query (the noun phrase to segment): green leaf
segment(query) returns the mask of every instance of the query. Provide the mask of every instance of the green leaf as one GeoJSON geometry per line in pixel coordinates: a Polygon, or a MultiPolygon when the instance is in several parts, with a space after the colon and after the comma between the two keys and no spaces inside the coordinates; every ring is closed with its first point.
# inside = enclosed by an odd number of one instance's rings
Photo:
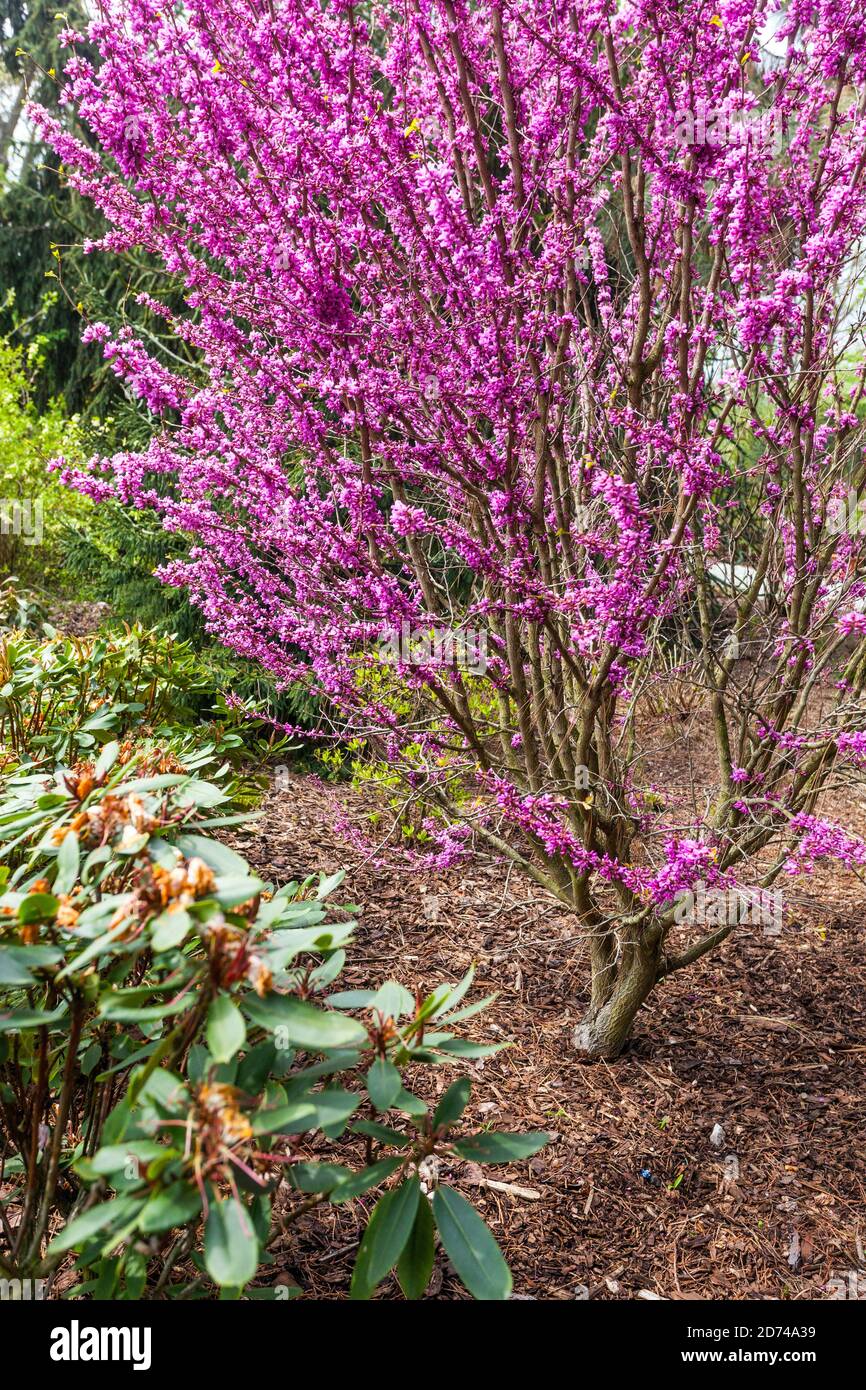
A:
{"type": "MultiPolygon", "coordinates": [[[[80,969],[92,959],[110,949],[120,935],[129,930],[129,921],[123,918],[107,932],[90,943],[87,948],[67,963],[59,973],[57,977],[58,981],[80,969]]],[[[84,921],[86,913],[83,913],[78,924],[80,928],[84,921]]],[[[101,908],[107,904],[101,903],[94,906],[101,908]]],[[[108,904],[109,914],[111,911],[111,904],[108,904]]]]}
{"type": "Polygon", "coordinates": [[[395,1065],[386,1059],[378,1058],[367,1072],[366,1082],[369,1095],[377,1111],[387,1111],[398,1097],[402,1088],[401,1074],[395,1065]]]}
{"type": "Polygon", "coordinates": [[[125,858],[131,858],[137,855],[145,848],[150,838],[149,832],[145,831],[141,831],[135,836],[128,838],[125,837],[122,843],[115,846],[114,853],[125,858]]]}
{"type": "Polygon", "coordinates": [[[53,920],[60,906],[58,899],[52,894],[38,892],[40,893],[31,893],[22,899],[18,909],[18,920],[23,924],[36,923],[34,922],[53,920]]]}
{"type": "Polygon", "coordinates": [[[78,877],[80,854],[78,834],[69,830],[64,836],[57,853],[57,872],[54,884],[54,894],[69,894],[76,883],[78,877]]]}
{"type": "Polygon", "coordinates": [[[459,1004],[470,988],[475,974],[475,967],[473,963],[458,985],[448,990],[445,996],[433,1011],[431,1017],[435,1018],[439,1016],[446,1010],[451,1010],[459,1004]]]}
{"type": "Polygon", "coordinates": [[[187,780],[185,774],[161,774],[150,777],[133,779],[113,787],[113,794],[119,797],[134,793],[139,794],[163,790],[180,785],[187,780]]]}
{"type": "Polygon", "coordinates": [[[512,1291],[511,1273],[491,1232],[471,1204],[450,1187],[440,1186],[435,1192],[433,1200],[433,1215],[446,1252],[463,1284],[476,1299],[488,1301],[505,1301],[512,1291]]]}
{"type": "Polygon", "coordinates": [[[329,996],[326,1001],[332,1008],[347,1009],[366,1008],[375,997],[376,992],[371,990],[348,990],[329,996]]]}
{"type": "Polygon", "coordinates": [[[159,1045],[158,1041],[149,1044],[145,1047],[121,1058],[119,1062],[100,1072],[94,1079],[98,1082],[102,1082],[112,1075],[147,1059],[156,1049],[159,1045]]]}
{"type": "Polygon", "coordinates": [[[243,998],[243,1010],[253,1022],[270,1031],[280,1028],[286,1029],[286,1040],[290,1045],[307,1050],[322,1051],[361,1044],[367,1041],[367,1030],[357,1021],[339,1014],[322,1010],[307,1002],[292,997],[272,993],[261,999],[251,994],[243,998]]]}
{"type": "Polygon", "coordinates": [[[478,1044],[462,1038],[453,1038],[438,1045],[438,1051],[454,1056],[470,1059],[475,1059],[494,1055],[511,1045],[507,1042],[491,1044],[478,1044]]]}
{"type": "Polygon", "coordinates": [[[407,1299],[414,1300],[422,1297],[430,1280],[434,1259],[434,1223],[429,1201],[423,1195],[420,1199],[411,1233],[398,1261],[397,1270],[398,1280],[407,1299]]]}
{"type": "Polygon", "coordinates": [[[308,986],[318,992],[322,991],[338,977],[344,967],[346,960],[346,952],[341,949],[333,951],[329,958],[311,972],[308,979],[308,986]]]}
{"type": "Polygon", "coordinates": [[[245,1210],[237,1199],[211,1202],[205,1229],[204,1258],[207,1271],[217,1285],[242,1287],[254,1277],[258,1263],[259,1245],[250,1213],[245,1210]]]}
{"type": "Polygon", "coordinates": [[[68,1001],[62,1000],[53,1011],[21,1009],[4,1012],[0,1011],[0,1033],[25,1031],[51,1025],[56,1023],[65,1016],[68,1011],[68,1001]]]}
{"type": "Polygon", "coordinates": [[[128,1164],[142,1162],[147,1163],[166,1154],[166,1148],[152,1140],[131,1140],[121,1144],[110,1145],[100,1148],[89,1162],[93,1172],[99,1175],[106,1176],[124,1169],[128,1164]]]}
{"type": "Polygon", "coordinates": [[[212,783],[196,779],[184,779],[183,785],[175,793],[177,799],[181,804],[194,805],[198,808],[207,809],[221,805],[227,801],[226,793],[212,783]]]}
{"type": "Polygon", "coordinates": [[[355,1112],[361,1099],[360,1094],[337,1086],[329,1086],[322,1090],[293,1093],[288,1103],[264,1107],[255,1114],[252,1121],[255,1134],[276,1133],[290,1134],[321,1128],[328,1137],[336,1138],[342,1133],[348,1120],[355,1112]]]}
{"type": "Polygon", "coordinates": [[[351,1170],[337,1164],[300,1162],[291,1165],[287,1170],[289,1185],[297,1190],[308,1193],[328,1193],[338,1184],[352,1175],[351,1170]]]}
{"type": "Polygon", "coordinates": [[[175,911],[162,913],[151,923],[151,941],[152,949],[157,953],[177,947],[181,944],[192,925],[192,917],[184,908],[175,911]]]}
{"type": "Polygon", "coordinates": [[[144,1255],[138,1250],[127,1250],[124,1262],[124,1275],[126,1299],[137,1302],[142,1298],[147,1278],[147,1261],[144,1255]]]}
{"type": "Polygon", "coordinates": [[[450,999],[448,1012],[440,1017],[440,1022],[446,1023],[450,1026],[458,1022],[467,1020],[488,1008],[498,997],[497,993],[490,994],[452,1013],[450,1009],[450,999]]]}
{"type": "Polygon", "coordinates": [[[94,772],[95,780],[99,783],[107,774],[116,761],[120,750],[118,742],[112,741],[105,745],[95,765],[94,772]]]}
{"type": "Polygon", "coordinates": [[[273,1067],[276,1057],[276,1050],[271,1042],[267,1041],[256,1046],[247,1053],[241,1062],[237,1074],[236,1083],[240,1089],[252,1095],[259,1095],[273,1067]]]}
{"type": "Polygon", "coordinates": [[[34,977],[31,972],[17,955],[14,948],[0,948],[0,987],[29,986],[35,983],[34,977]]]}
{"type": "Polygon", "coordinates": [[[335,1086],[329,1086],[322,1090],[311,1094],[307,1098],[316,1108],[316,1122],[329,1137],[336,1138],[341,1134],[351,1116],[357,1110],[360,1098],[357,1092],[335,1086]]]}
{"type": "Polygon", "coordinates": [[[415,1009],[415,998],[404,986],[393,980],[388,980],[379,988],[370,1000],[368,1007],[379,1012],[385,1017],[390,1017],[396,1020],[403,1016],[413,1014],[415,1009]]]}
{"type": "Polygon", "coordinates": [[[30,946],[13,946],[0,948],[0,956],[9,958],[18,965],[30,970],[35,970],[56,964],[63,959],[64,952],[61,947],[44,944],[37,944],[30,946]]]}
{"type": "Polygon", "coordinates": [[[246,1036],[246,1024],[240,1011],[228,996],[220,995],[212,1001],[208,1013],[206,1034],[209,1050],[214,1059],[219,1063],[229,1062],[244,1044],[246,1036]]]}
{"type": "Polygon", "coordinates": [[[101,997],[99,1004],[99,1013],[102,1018],[117,1022],[143,1023],[159,1021],[174,1014],[186,1011],[194,1001],[194,995],[188,994],[167,1004],[141,1008],[130,1006],[124,998],[116,998],[109,993],[101,997]]]}
{"type": "Polygon", "coordinates": [[[102,1044],[98,1041],[93,1041],[85,1050],[80,1059],[80,1069],[83,1076],[87,1077],[101,1060],[103,1051],[102,1044]]]}
{"type": "Polygon", "coordinates": [[[259,895],[265,886],[263,881],[248,874],[218,876],[212,896],[216,897],[221,906],[229,908],[251,901],[259,895]]]}
{"type": "Polygon", "coordinates": [[[375,1139],[379,1142],[399,1149],[407,1147],[413,1142],[411,1137],[378,1122],[369,1120],[356,1121],[350,1128],[352,1132],[361,1134],[375,1139]]]}
{"type": "MultiPolygon", "coordinates": [[[[322,924],[303,928],[297,927],[275,930],[268,937],[266,943],[269,961],[274,970],[284,969],[300,952],[330,950],[336,945],[341,945],[351,938],[355,924],[351,922],[333,925],[322,924]]],[[[260,913],[255,923],[258,927],[261,917],[260,913]]]]}
{"type": "Polygon", "coordinates": [[[434,1113],[433,1120],[433,1127],[448,1129],[460,1118],[469,1100],[471,1092],[471,1083],[468,1077],[461,1077],[448,1088],[441,1099],[434,1113]]]}
{"type": "Polygon", "coordinates": [[[491,1133],[479,1133],[457,1141],[454,1145],[456,1152],[465,1159],[481,1163],[506,1163],[527,1158],[536,1153],[550,1141],[550,1135],[546,1133],[515,1134],[490,1132],[491,1133]]]}
{"type": "Polygon", "coordinates": [[[351,1281],[350,1298],[362,1300],[369,1299],[376,1287],[394,1266],[405,1246],[413,1226],[420,1197],[420,1184],[417,1177],[413,1177],[383,1195],[374,1209],[360,1245],[351,1281]]]}
{"type": "Polygon", "coordinates": [[[394,1107],[414,1120],[420,1120],[427,1116],[428,1108],[424,1101],[405,1089],[402,1090],[394,1103],[394,1107]]]}
{"type": "Polygon", "coordinates": [[[359,1196],[382,1183],[401,1166],[400,1158],[393,1157],[380,1160],[363,1169],[345,1176],[330,1190],[329,1200],[333,1203],[340,1203],[359,1196]]]}
{"type": "Polygon", "coordinates": [[[217,840],[194,834],[182,834],[174,842],[185,858],[198,857],[218,875],[232,875],[245,876],[248,872],[248,865],[242,857],[217,840]]]}
{"type": "Polygon", "coordinates": [[[79,1249],[94,1235],[112,1226],[117,1227],[123,1222],[128,1220],[139,1205],[140,1199],[134,1196],[125,1196],[112,1201],[99,1203],[69,1223],[55,1238],[49,1247],[49,1253],[56,1254],[72,1249],[79,1249]]]}
{"type": "Polygon", "coordinates": [[[99,1266],[100,1272],[93,1289],[93,1299],[100,1301],[112,1301],[118,1281],[120,1270],[120,1259],[116,1257],[112,1259],[102,1259],[99,1266]]]}
{"type": "Polygon", "coordinates": [[[143,1081],[139,1079],[139,1071],[133,1072],[130,1081],[130,1091],[134,1099],[138,1099],[142,1104],[147,1103],[157,1104],[163,1111],[170,1112],[188,1109],[189,1093],[183,1079],[174,1073],[159,1066],[149,1074],[143,1081]]]}
{"type": "Polygon", "coordinates": [[[85,858],[84,863],[81,869],[81,876],[82,882],[87,882],[92,870],[99,867],[107,862],[111,856],[111,849],[110,845],[103,845],[92,851],[85,858]]]}
{"type": "Polygon", "coordinates": [[[194,1185],[181,1181],[176,1181],[163,1190],[156,1193],[145,1205],[142,1211],[139,1227],[142,1233],[149,1234],[184,1225],[197,1216],[201,1206],[200,1194],[194,1185]]]}
{"type": "Polygon", "coordinates": [[[309,900],[290,902],[278,894],[271,901],[262,905],[256,920],[257,924],[264,919],[266,926],[278,921],[285,930],[294,930],[325,922],[326,910],[320,903],[309,900]]]}
{"type": "Polygon", "coordinates": [[[318,1127],[318,1113],[316,1107],[308,1100],[278,1106],[261,1108],[252,1118],[253,1133],[257,1136],[279,1133],[300,1133],[318,1127]]]}
{"type": "Polygon", "coordinates": [[[325,898],[339,886],[343,881],[345,877],[345,870],[340,870],[335,873],[327,877],[321,876],[317,891],[317,897],[320,901],[325,898]]]}

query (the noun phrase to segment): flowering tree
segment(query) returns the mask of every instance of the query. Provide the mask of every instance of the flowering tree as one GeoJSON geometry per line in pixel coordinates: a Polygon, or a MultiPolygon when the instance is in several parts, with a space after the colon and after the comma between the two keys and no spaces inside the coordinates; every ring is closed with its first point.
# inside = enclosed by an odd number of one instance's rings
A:
{"type": "Polygon", "coordinates": [[[218,638],[287,681],[313,676],[342,731],[369,741],[423,802],[444,863],[476,838],[522,868],[575,911],[589,942],[591,1001],[575,1043],[591,1055],[616,1055],[653,984],[717,946],[743,917],[729,908],[826,855],[863,866],[866,847],[817,815],[820,790],[854,775],[866,753],[863,541],[856,502],[864,481],[862,307],[857,285],[866,202],[866,19],[848,0],[623,0],[328,0],[191,0],[157,9],[156,0],[105,0],[88,32],[103,61],[68,60],[68,95],[102,152],[84,146],[44,114],[40,120],[76,187],[94,199],[111,225],[98,250],[145,249],[167,272],[165,300],[139,295],[138,324],[84,330],[156,418],[150,446],[66,474],[88,493],[159,510],[166,526],[194,538],[188,561],[165,570],[168,583],[187,586],[218,638]],[[689,749],[710,739],[713,770],[688,777],[689,749]],[[729,905],[719,915],[694,909],[713,892],[729,905]],[[158,350],[169,328],[178,350],[158,350]]]}

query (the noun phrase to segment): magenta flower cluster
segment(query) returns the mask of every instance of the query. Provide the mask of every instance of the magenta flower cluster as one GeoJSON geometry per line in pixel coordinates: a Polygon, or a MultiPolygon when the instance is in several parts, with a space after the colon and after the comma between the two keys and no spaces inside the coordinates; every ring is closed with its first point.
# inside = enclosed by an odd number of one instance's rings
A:
{"type": "MultiPolygon", "coordinates": [[[[80,34],[65,31],[67,98],[94,143],[36,113],[72,184],[101,208],[109,227],[92,254],[144,251],[166,272],[164,296],[140,296],[135,319],[121,328],[90,322],[84,334],[155,418],[151,443],[63,475],[88,495],[157,510],[167,528],[193,538],[189,556],[162,571],[167,583],[187,587],[217,638],[287,682],[310,679],[359,738],[375,732],[386,757],[443,798],[455,768],[483,781],[497,828],[521,831],[542,854],[657,905],[715,873],[718,813],[664,830],[644,862],[621,862],[620,807],[633,803],[633,774],[615,762],[615,734],[668,622],[695,608],[696,556],[708,563],[734,525],[744,485],[759,489],[758,527],[779,537],[775,582],[786,597],[774,654],[794,684],[814,668],[823,635],[858,642],[866,632],[856,582],[863,538],[842,536],[805,628],[800,616],[822,542],[822,477],[859,418],[862,374],[843,387],[820,366],[833,358],[840,317],[835,295],[866,228],[866,17],[844,0],[625,0],[425,0],[357,5],[345,0],[189,0],[180,8],[147,0],[100,0],[87,34],[99,60],[79,55],[80,34]],[[488,633],[488,669],[475,686],[457,669],[399,668],[406,697],[435,695],[438,718],[409,716],[369,674],[377,641],[389,630],[439,625],[456,611],[461,625],[488,633]],[[736,140],[684,143],[678,111],[723,111],[736,140]],[[588,762],[599,789],[594,804],[574,794],[576,765],[588,762]],[[736,431],[749,431],[765,459],[744,472],[736,431]],[[824,619],[840,585],[846,608],[835,624],[824,619]]],[[[774,698],[767,710],[744,704],[738,754],[728,756],[728,791],[761,785],[764,746],[780,752],[793,702],[774,698]]],[[[832,852],[859,863],[849,844],[805,818],[803,859],[832,852]]],[[[449,863],[466,836],[436,831],[449,863]]],[[[793,731],[786,768],[809,754],[793,731]]],[[[732,799],[727,831],[750,803],[732,799]]]]}

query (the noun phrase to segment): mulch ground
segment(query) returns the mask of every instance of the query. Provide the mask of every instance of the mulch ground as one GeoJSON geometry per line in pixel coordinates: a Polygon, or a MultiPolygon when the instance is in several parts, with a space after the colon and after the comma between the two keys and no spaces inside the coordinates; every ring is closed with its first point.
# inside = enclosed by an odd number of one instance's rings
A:
{"type": "MultiPolygon", "coordinates": [[[[476,857],[445,873],[409,868],[397,853],[365,863],[333,828],[344,804],[360,826],[369,806],[360,795],[300,773],[265,799],[260,819],[232,840],[264,876],[280,883],[307,873],[349,867],[344,896],[362,905],[355,947],[339,987],[375,985],[392,976],[411,988],[457,980],[474,960],[478,969],[473,998],[498,990],[497,1003],[465,1027],[479,1040],[512,1039],[512,1046],[493,1057],[464,1065],[474,1076],[469,1122],[510,1130],[542,1129],[553,1133],[552,1144],[527,1163],[484,1170],[458,1162],[443,1175],[480,1207],[496,1234],[514,1273],[515,1297],[543,1299],[806,1299],[831,1297],[854,1270],[866,1284],[862,1081],[866,1042],[866,946],[861,885],[823,872],[798,884],[780,936],[745,927],[716,954],[663,984],[638,1017],[632,1044],[616,1063],[580,1064],[571,1046],[571,1033],[585,1006],[587,972],[575,921],[517,873],[476,857]]],[[[299,1284],[309,1297],[344,1298],[369,1198],[338,1208],[322,1208],[291,1227],[276,1248],[277,1279],[299,1284]]],[[[467,1297],[440,1251],[427,1297],[467,1297]]],[[[447,1068],[423,1071],[415,1089],[443,1089],[456,1073],[447,1068]]],[[[377,1297],[401,1297],[392,1279],[377,1297]]]]}

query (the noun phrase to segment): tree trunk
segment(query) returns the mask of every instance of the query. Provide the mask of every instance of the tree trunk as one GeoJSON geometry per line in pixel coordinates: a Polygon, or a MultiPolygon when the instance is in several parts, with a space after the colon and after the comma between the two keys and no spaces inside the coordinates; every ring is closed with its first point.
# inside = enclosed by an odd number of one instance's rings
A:
{"type": "Polygon", "coordinates": [[[628,1038],[636,1014],[656,983],[658,964],[658,944],[644,939],[635,939],[622,946],[619,956],[615,954],[615,938],[613,932],[593,936],[591,940],[592,990],[590,1008],[576,1028],[573,1037],[575,1047],[588,1058],[612,1059],[620,1054],[628,1038]]]}

